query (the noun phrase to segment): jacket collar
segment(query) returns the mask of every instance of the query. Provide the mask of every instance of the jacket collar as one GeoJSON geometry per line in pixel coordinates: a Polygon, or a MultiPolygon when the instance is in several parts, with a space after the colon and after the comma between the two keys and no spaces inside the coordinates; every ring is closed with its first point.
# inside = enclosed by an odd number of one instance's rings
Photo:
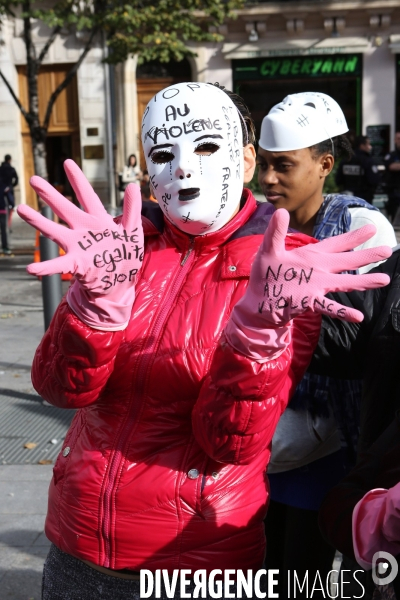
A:
{"type": "Polygon", "coordinates": [[[244,204],[241,210],[221,229],[208,234],[196,236],[190,236],[180,230],[164,218],[165,227],[164,231],[167,236],[172,238],[178,249],[185,250],[191,243],[197,252],[208,252],[220,247],[227,242],[236,231],[244,225],[255,211],[257,207],[256,201],[251,191],[245,188],[243,191],[242,202],[244,204]]]}
{"type": "MultiPolygon", "coordinates": [[[[160,231],[160,218],[163,214],[159,206],[155,205],[156,212],[160,213],[154,219],[154,214],[150,214],[146,217],[142,216],[144,232],[145,237],[165,234],[180,251],[186,251],[194,239],[194,247],[199,253],[206,252],[223,246],[223,257],[221,275],[223,279],[234,279],[249,278],[251,267],[262,240],[270,219],[275,209],[266,203],[257,204],[252,192],[245,187],[242,198],[242,208],[236,216],[222,229],[207,235],[192,237],[181,231],[166,220],[161,225],[164,231],[160,231]]],[[[317,243],[316,239],[290,229],[285,242],[286,249],[290,250],[311,243],[317,243]]]]}

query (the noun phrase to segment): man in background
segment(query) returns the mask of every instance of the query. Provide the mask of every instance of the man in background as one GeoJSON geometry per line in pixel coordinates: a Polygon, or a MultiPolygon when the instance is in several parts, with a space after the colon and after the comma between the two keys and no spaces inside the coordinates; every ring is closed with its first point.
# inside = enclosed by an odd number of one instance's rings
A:
{"type": "Polygon", "coordinates": [[[386,209],[389,217],[394,224],[397,211],[400,205],[400,130],[395,135],[395,149],[385,156],[386,178],[388,201],[386,205],[386,209]]]}
{"type": "Polygon", "coordinates": [[[378,168],[371,154],[372,147],[369,138],[363,135],[355,137],[354,150],[354,155],[350,160],[342,161],[339,165],[336,175],[336,183],[340,186],[343,191],[350,192],[355,196],[362,198],[372,204],[375,191],[381,180],[378,168]]]}
{"type": "MultiPolygon", "coordinates": [[[[15,206],[14,189],[18,183],[18,177],[17,173],[15,169],[11,164],[12,157],[7,153],[4,158],[4,162],[0,165],[0,181],[3,191],[5,198],[6,211],[8,207],[9,214],[8,223],[8,227],[11,228],[11,220],[13,211],[15,206]]],[[[4,244],[3,247],[4,250],[4,244]]]]}

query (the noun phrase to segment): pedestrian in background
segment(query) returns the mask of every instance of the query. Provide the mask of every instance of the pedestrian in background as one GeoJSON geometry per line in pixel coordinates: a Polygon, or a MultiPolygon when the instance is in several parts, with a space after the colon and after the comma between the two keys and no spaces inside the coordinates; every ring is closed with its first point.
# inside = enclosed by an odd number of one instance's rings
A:
{"type": "Polygon", "coordinates": [[[137,163],[136,154],[131,154],[128,158],[127,165],[123,168],[122,179],[123,184],[125,184],[125,188],[127,187],[128,183],[141,181],[142,174],[141,169],[137,163]]]}
{"type": "Polygon", "coordinates": [[[395,149],[385,156],[386,178],[386,184],[388,196],[388,201],[386,205],[386,208],[388,215],[394,224],[396,218],[396,214],[400,205],[400,131],[395,133],[395,149]]]}
{"type": "MultiPolygon", "coordinates": [[[[4,158],[4,162],[0,165],[0,180],[2,184],[4,191],[6,209],[9,213],[8,222],[8,227],[11,228],[11,224],[12,214],[15,206],[14,189],[18,184],[18,177],[17,173],[15,169],[11,164],[12,157],[7,153],[4,158]]],[[[4,244],[3,247],[4,250],[4,244]]]]}
{"type": "Polygon", "coordinates": [[[124,191],[129,183],[139,183],[142,177],[142,171],[137,163],[136,154],[132,154],[127,158],[127,163],[124,167],[122,172],[120,175],[120,191],[124,191]]]}
{"type": "Polygon", "coordinates": [[[127,163],[124,167],[122,173],[119,174],[119,183],[120,199],[121,207],[123,207],[123,202],[124,192],[127,187],[130,183],[136,183],[140,184],[143,176],[142,171],[137,163],[136,154],[132,154],[127,158],[127,163]]]}
{"type": "Polygon", "coordinates": [[[18,177],[17,173],[15,169],[11,164],[12,157],[8,154],[6,154],[2,163],[0,167],[0,178],[4,186],[4,192],[7,197],[8,201],[8,205],[14,208],[15,204],[14,192],[14,188],[18,185],[18,177]]]}
{"type": "Polygon", "coordinates": [[[8,203],[7,198],[4,191],[4,185],[0,180],[0,225],[1,245],[1,249],[0,253],[6,255],[12,255],[11,251],[8,246],[7,225],[8,203]]]}
{"type": "Polygon", "coordinates": [[[353,156],[342,161],[339,165],[336,175],[336,182],[345,193],[350,193],[355,196],[362,198],[371,204],[377,187],[381,182],[381,176],[374,158],[371,155],[372,146],[368,137],[362,135],[355,137],[353,156]]]}
{"type": "MultiPolygon", "coordinates": [[[[318,510],[326,492],[345,475],[354,463],[359,420],[358,405],[361,398],[361,382],[341,380],[306,373],[278,424],[272,443],[272,454],[268,470],[271,492],[271,500],[266,520],[267,554],[267,569],[279,569],[280,573],[297,572],[302,579],[308,571],[311,580],[318,571],[324,581],[331,569],[335,551],[321,536],[318,526],[318,510]]],[[[268,202],[276,208],[286,208],[290,213],[290,228],[322,240],[370,224],[376,225],[377,233],[361,247],[374,247],[384,242],[396,246],[396,238],[392,227],[386,218],[368,202],[358,197],[333,194],[323,197],[323,184],[334,165],[335,157],[351,155],[351,147],[345,135],[348,129],[344,115],[338,104],[326,94],[308,92],[290,95],[272,109],[263,120],[257,158],[260,184],[268,202]]],[[[285,575],[281,579],[280,597],[288,598],[285,575]]],[[[359,271],[364,272],[373,267],[369,265],[359,271]]]]}

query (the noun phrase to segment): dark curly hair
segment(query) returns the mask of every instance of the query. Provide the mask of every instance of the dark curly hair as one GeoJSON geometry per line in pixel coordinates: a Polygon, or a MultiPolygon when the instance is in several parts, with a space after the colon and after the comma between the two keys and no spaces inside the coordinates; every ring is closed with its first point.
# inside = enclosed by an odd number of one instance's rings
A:
{"type": "Polygon", "coordinates": [[[256,132],[255,125],[252,118],[249,110],[243,99],[237,94],[227,89],[223,86],[217,82],[211,85],[217,87],[227,94],[235,105],[238,111],[243,118],[244,122],[240,119],[241,123],[243,138],[243,144],[246,145],[246,142],[255,145],[256,141],[256,132]]]}
{"type": "Polygon", "coordinates": [[[344,159],[350,160],[353,154],[353,150],[351,144],[346,135],[339,135],[329,139],[325,140],[314,145],[310,147],[313,157],[316,158],[326,153],[334,154],[333,155],[335,159],[343,157],[344,159]]]}

